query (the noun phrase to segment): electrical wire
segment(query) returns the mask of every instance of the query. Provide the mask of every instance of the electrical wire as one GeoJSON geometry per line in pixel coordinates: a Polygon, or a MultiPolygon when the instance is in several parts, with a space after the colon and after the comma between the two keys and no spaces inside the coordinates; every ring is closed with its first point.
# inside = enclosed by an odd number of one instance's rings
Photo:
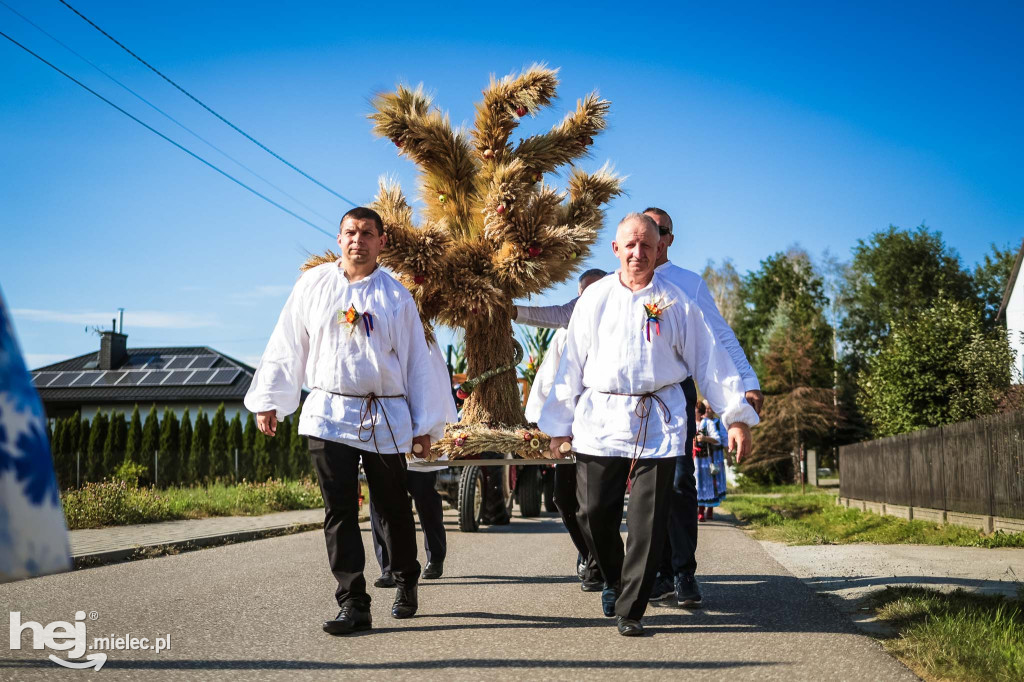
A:
{"type": "Polygon", "coordinates": [[[5,33],[0,31],[1,36],[70,80],[137,123],[215,171],[279,209],[323,234],[333,239],[335,235],[319,227],[313,223],[241,181],[144,122],[89,87],[5,33]]]}
{"type": "Polygon", "coordinates": [[[143,59],[138,55],[64,0],[58,0],[64,5],[99,32],[157,75],[214,116],[259,147],[289,167],[331,194],[356,208],[357,204],[329,187],[291,163],[228,120],[143,59]]]}
{"type": "Polygon", "coordinates": [[[247,166],[243,163],[209,141],[119,80],[48,32],[40,26],[2,0],[1,4],[24,21],[90,66],[95,70],[184,130],[237,165],[282,194],[322,219],[329,225],[333,224],[332,219],[320,213],[315,209],[247,166]]]}

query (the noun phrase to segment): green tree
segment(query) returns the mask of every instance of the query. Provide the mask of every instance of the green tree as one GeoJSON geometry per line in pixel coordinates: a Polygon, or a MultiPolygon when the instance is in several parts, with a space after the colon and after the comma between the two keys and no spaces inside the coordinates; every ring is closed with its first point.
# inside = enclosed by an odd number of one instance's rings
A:
{"type": "Polygon", "coordinates": [[[212,480],[225,478],[229,476],[231,469],[228,440],[228,424],[225,413],[225,405],[221,402],[216,411],[211,425],[209,450],[210,464],[209,475],[212,480]]]}
{"type": "Polygon", "coordinates": [[[80,445],[82,422],[79,412],[76,412],[66,420],[64,438],[64,448],[66,453],[67,463],[66,487],[71,488],[78,486],[78,469],[80,461],[84,462],[84,458],[80,458],[80,445]]]}
{"type": "Polygon", "coordinates": [[[702,274],[704,280],[723,318],[732,326],[736,324],[743,305],[742,288],[742,281],[730,258],[725,258],[720,266],[716,267],[715,261],[709,259],[702,274]]]}
{"type": "Polygon", "coordinates": [[[77,453],[79,458],[76,481],[79,485],[84,483],[89,480],[89,445],[91,430],[91,424],[89,420],[82,418],[79,429],[77,453]]]}
{"type": "Polygon", "coordinates": [[[59,488],[63,489],[68,487],[68,479],[66,469],[66,462],[67,458],[65,441],[66,439],[65,433],[67,420],[63,418],[57,418],[52,429],[52,437],[50,441],[50,445],[51,455],[59,488]]]}
{"type": "Polygon", "coordinates": [[[795,327],[808,331],[813,342],[809,356],[812,360],[810,386],[831,387],[833,382],[833,332],[825,317],[825,311],[830,302],[823,292],[823,282],[806,252],[795,247],[784,253],[779,252],[762,261],[760,269],[745,276],[740,289],[744,306],[739,309],[736,328],[737,337],[761,378],[767,370],[758,353],[764,346],[763,340],[774,323],[780,305],[787,305],[786,317],[795,327]]]}
{"type": "Polygon", "coordinates": [[[869,358],[861,378],[859,400],[876,436],[885,436],[972,419],[994,412],[1010,383],[1013,356],[1005,331],[985,329],[981,313],[972,299],[967,301],[940,296],[933,305],[916,314],[910,314],[894,324],[878,352],[869,358]]]}
{"type": "Polygon", "coordinates": [[[154,403],[148,412],[143,425],[140,452],[141,463],[148,467],[150,473],[148,478],[151,482],[157,474],[154,468],[155,456],[159,449],[160,445],[160,430],[159,417],[154,403]]]}
{"type": "Polygon", "coordinates": [[[253,466],[253,480],[257,482],[264,482],[273,476],[273,457],[272,453],[273,445],[273,438],[269,437],[257,432],[254,441],[253,466]]]}
{"type": "Polygon", "coordinates": [[[103,455],[104,477],[110,477],[125,459],[126,443],[128,432],[127,421],[123,412],[112,412],[104,444],[103,455]]]}
{"type": "Polygon", "coordinates": [[[88,461],[88,481],[95,482],[101,481],[105,476],[104,457],[104,449],[110,424],[107,416],[97,410],[89,430],[88,461]]]}
{"type": "Polygon", "coordinates": [[[236,472],[235,468],[236,456],[238,457],[239,470],[241,467],[241,459],[244,448],[244,436],[240,413],[236,412],[229,425],[228,438],[228,443],[230,463],[230,474],[233,480],[237,480],[240,475],[240,471],[236,472]]]}
{"type": "Polygon", "coordinates": [[[983,261],[976,265],[973,275],[974,282],[982,308],[984,322],[987,328],[994,328],[997,324],[995,318],[1001,304],[1018,251],[1009,245],[1002,249],[991,243],[991,253],[985,255],[983,261]]]}
{"type": "Polygon", "coordinates": [[[196,482],[192,475],[192,471],[190,465],[190,457],[193,435],[193,427],[188,407],[186,407],[183,412],[179,432],[179,443],[180,447],[178,461],[178,477],[182,485],[188,486],[196,484],[196,482]]]}
{"type": "Polygon", "coordinates": [[[135,404],[129,421],[127,427],[127,436],[125,446],[124,461],[128,461],[140,465],[146,465],[142,455],[142,423],[138,404],[135,404]]]}
{"type": "Polygon", "coordinates": [[[556,330],[549,328],[538,327],[530,328],[519,326],[519,330],[525,340],[528,355],[524,367],[520,368],[520,376],[527,380],[531,388],[538,370],[549,348],[556,330]]]}
{"type": "Polygon", "coordinates": [[[880,350],[889,334],[893,323],[932,306],[941,294],[952,300],[975,302],[975,286],[971,275],[963,269],[957,252],[947,247],[940,232],[929,230],[923,225],[913,230],[905,230],[890,225],[888,229],[874,233],[867,241],[857,240],[843,290],[845,317],[840,328],[840,337],[847,349],[847,362],[852,374],[857,374],[867,360],[880,350]]]}
{"type": "Polygon", "coordinates": [[[202,484],[209,481],[210,471],[210,425],[208,417],[200,406],[197,414],[192,435],[189,460],[190,479],[197,484],[202,484]]]}
{"type": "Polygon", "coordinates": [[[289,445],[292,473],[297,478],[302,478],[310,475],[311,465],[307,439],[299,434],[299,418],[292,419],[292,430],[289,445]]]}
{"type": "Polygon", "coordinates": [[[169,408],[165,408],[161,422],[159,445],[159,471],[156,478],[160,484],[166,487],[180,484],[180,454],[179,425],[175,413],[169,408]]]}
{"type": "Polygon", "coordinates": [[[250,412],[247,417],[244,429],[243,439],[244,441],[243,449],[239,457],[239,473],[240,477],[251,482],[255,480],[255,463],[256,439],[259,434],[256,424],[254,415],[250,412]]]}
{"type": "Polygon", "coordinates": [[[273,465],[274,477],[284,479],[293,477],[293,473],[291,469],[290,446],[290,439],[292,431],[292,419],[291,416],[280,422],[274,439],[273,454],[273,465]]]}

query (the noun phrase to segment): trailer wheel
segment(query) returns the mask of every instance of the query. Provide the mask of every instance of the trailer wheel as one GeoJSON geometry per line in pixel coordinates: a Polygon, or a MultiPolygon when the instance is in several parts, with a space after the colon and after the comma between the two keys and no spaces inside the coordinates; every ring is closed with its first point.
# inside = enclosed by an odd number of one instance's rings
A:
{"type": "Polygon", "coordinates": [[[525,518],[536,517],[540,515],[543,492],[541,486],[540,470],[535,466],[523,466],[519,468],[516,490],[521,516],[525,518]]]}
{"type": "Polygon", "coordinates": [[[464,466],[458,488],[458,507],[459,529],[463,532],[477,532],[480,526],[485,489],[484,473],[479,466],[464,466]]]}

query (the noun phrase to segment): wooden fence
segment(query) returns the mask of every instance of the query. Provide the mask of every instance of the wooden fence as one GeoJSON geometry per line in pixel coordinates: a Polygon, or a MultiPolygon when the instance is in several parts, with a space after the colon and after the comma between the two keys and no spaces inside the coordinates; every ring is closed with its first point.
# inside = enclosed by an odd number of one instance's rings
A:
{"type": "Polygon", "coordinates": [[[1024,519],[1024,412],[1014,412],[840,447],[840,496],[844,498],[996,517],[1024,519]]]}

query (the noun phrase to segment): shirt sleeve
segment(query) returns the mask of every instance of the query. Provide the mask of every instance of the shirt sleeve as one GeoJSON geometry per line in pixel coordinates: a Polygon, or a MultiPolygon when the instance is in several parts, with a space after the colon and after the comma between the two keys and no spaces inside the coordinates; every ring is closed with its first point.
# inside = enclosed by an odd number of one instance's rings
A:
{"type": "Polygon", "coordinates": [[[295,412],[299,406],[309,351],[309,336],[303,315],[305,305],[304,282],[300,278],[286,302],[266,348],[257,367],[251,384],[244,399],[244,405],[250,411],[255,413],[276,410],[277,419],[282,419],[295,412]]]}
{"type": "Polygon", "coordinates": [[[703,434],[717,444],[721,444],[720,435],[714,422],[710,420],[705,419],[701,426],[709,425],[709,427],[703,429],[703,434]]]}
{"type": "Polygon", "coordinates": [[[530,391],[525,410],[525,416],[528,421],[535,422],[539,419],[544,402],[549,394],[559,366],[561,354],[564,348],[565,332],[560,330],[555,335],[537,371],[530,391]]]}
{"type": "Polygon", "coordinates": [[[697,303],[719,343],[725,347],[742,378],[744,391],[760,390],[759,381],[732,329],[728,323],[720,313],[714,300],[705,282],[701,280],[697,293],[697,303]]]}
{"type": "Polygon", "coordinates": [[[744,423],[751,427],[759,422],[757,414],[745,399],[743,381],[731,356],[718,340],[699,305],[690,304],[675,313],[681,316],[684,333],[676,337],[676,351],[688,366],[694,369],[694,375],[703,394],[714,411],[720,414],[723,424],[744,423]]]}
{"type": "Polygon", "coordinates": [[[517,312],[516,322],[530,326],[550,328],[568,328],[572,313],[578,299],[578,297],[565,304],[549,306],[516,306],[517,312]]]}
{"type": "Polygon", "coordinates": [[[576,405],[584,390],[583,379],[583,370],[586,362],[589,345],[589,321],[578,316],[573,316],[568,327],[565,344],[554,380],[537,422],[540,429],[552,437],[560,437],[571,436],[576,405]]]}
{"type": "Polygon", "coordinates": [[[438,358],[432,358],[428,349],[421,321],[415,303],[411,298],[407,298],[400,305],[395,318],[396,331],[395,338],[395,349],[403,372],[414,437],[428,435],[435,441],[443,437],[448,415],[446,400],[451,401],[451,392],[442,385],[438,372],[433,371],[438,358]]]}

